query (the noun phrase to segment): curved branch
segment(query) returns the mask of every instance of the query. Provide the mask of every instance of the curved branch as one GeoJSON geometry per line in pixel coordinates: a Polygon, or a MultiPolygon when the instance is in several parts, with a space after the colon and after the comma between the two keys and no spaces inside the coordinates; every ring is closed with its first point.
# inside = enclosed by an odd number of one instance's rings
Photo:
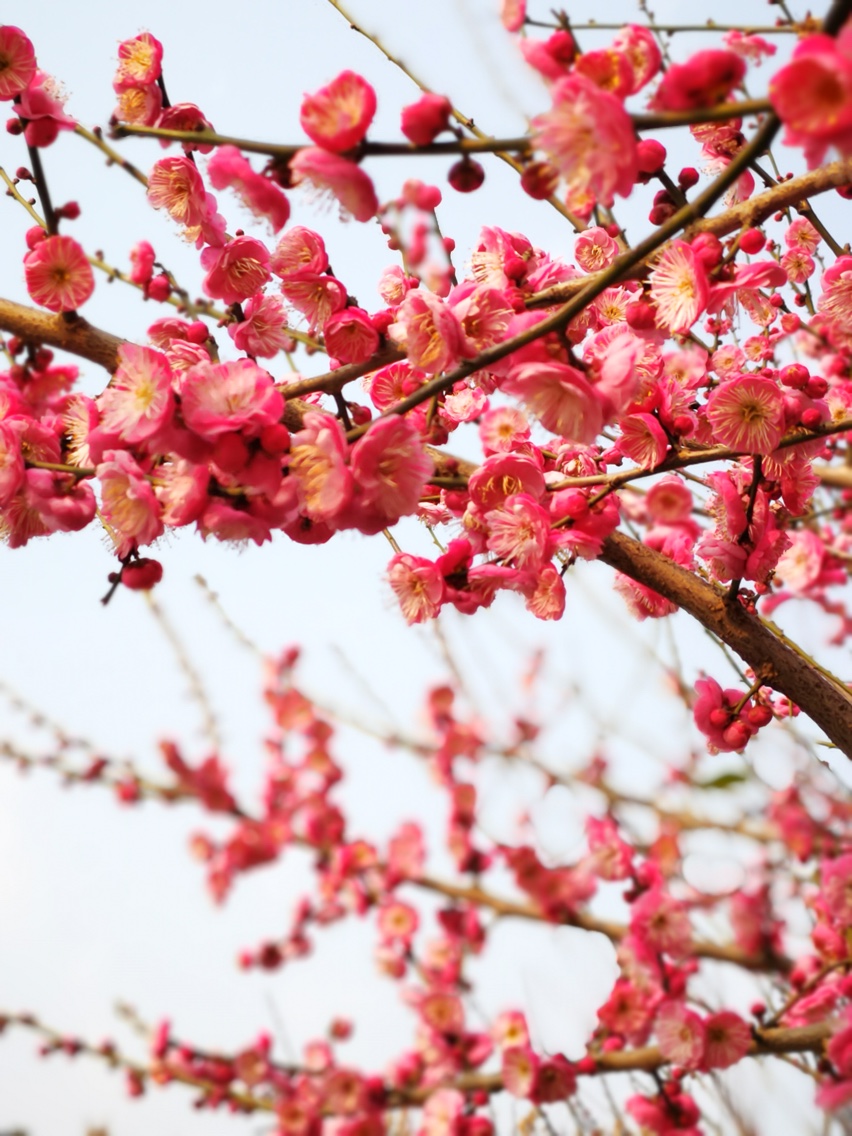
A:
{"type": "Polygon", "coordinates": [[[616,532],[605,540],[600,559],[637,582],[649,587],[687,612],[730,647],[774,689],[787,696],[803,710],[847,757],[852,758],[852,691],[795,649],[792,644],[738,601],[729,601],[723,592],[637,540],[616,532]]]}

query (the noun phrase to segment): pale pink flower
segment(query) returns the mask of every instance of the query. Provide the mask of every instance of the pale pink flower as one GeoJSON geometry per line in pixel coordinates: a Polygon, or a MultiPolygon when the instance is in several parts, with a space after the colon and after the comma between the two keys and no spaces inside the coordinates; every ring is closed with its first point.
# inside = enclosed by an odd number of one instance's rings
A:
{"type": "Polygon", "coordinates": [[[293,226],[281,238],[270,256],[270,269],[276,275],[285,280],[304,276],[314,277],[325,273],[329,263],[323,239],[318,233],[302,226],[293,226]]]}
{"type": "Polygon", "coordinates": [[[485,411],[482,415],[479,424],[479,435],[485,456],[495,453],[511,451],[516,445],[527,441],[531,435],[528,421],[521,411],[513,407],[499,407],[485,411]]]}
{"type": "Polygon", "coordinates": [[[205,191],[203,182],[194,162],[185,157],[167,157],[156,162],[149,175],[147,194],[149,202],[156,209],[164,208],[177,223],[183,226],[186,239],[195,242],[204,241],[215,244],[224,244],[224,224],[216,214],[215,199],[205,191]]]}
{"type": "Polygon", "coordinates": [[[541,422],[545,429],[566,439],[584,444],[592,444],[604,425],[603,407],[599,395],[577,368],[559,362],[521,363],[513,367],[500,386],[503,390],[520,398],[529,412],[541,422]]]}
{"type": "Polygon", "coordinates": [[[723,41],[728,48],[759,67],[764,57],[770,57],[776,54],[777,49],[776,45],[757,35],[745,33],[737,29],[732,29],[723,36],[723,41]]]}
{"type": "Polygon", "coordinates": [[[316,92],[304,96],[300,112],[300,123],[307,134],[316,145],[337,153],[350,150],[363,140],[375,114],[377,103],[375,91],[360,75],[346,69],[327,85],[316,92]]]}
{"type": "Polygon", "coordinates": [[[357,164],[329,151],[318,148],[303,148],[291,159],[289,167],[293,184],[309,183],[318,193],[330,195],[337,200],[343,216],[352,216],[356,221],[365,222],[371,220],[380,206],[371,179],[357,164]]]}
{"type": "Polygon", "coordinates": [[[409,362],[428,374],[434,375],[452,368],[460,359],[463,349],[463,332],[458,319],[448,306],[437,296],[427,289],[422,288],[409,292],[397,310],[395,322],[388,327],[387,338],[406,351],[409,362]]]}
{"type": "Polygon", "coordinates": [[[487,548],[502,560],[510,561],[514,566],[522,570],[540,570],[547,552],[550,530],[550,518],[548,513],[530,494],[522,493],[507,497],[501,506],[486,513],[485,518],[488,527],[487,548]]]}
{"type": "Polygon", "coordinates": [[[811,256],[802,249],[789,250],[781,259],[780,265],[790,282],[801,284],[812,276],[816,267],[815,262],[811,256]]]}
{"type": "Polygon", "coordinates": [[[250,541],[259,546],[271,539],[270,527],[261,519],[220,499],[210,499],[197,522],[197,528],[203,539],[212,535],[218,540],[243,546],[250,541]]]}
{"type": "Polygon", "coordinates": [[[45,147],[52,144],[56,139],[60,130],[73,130],[76,125],[75,120],[64,112],[65,97],[58,85],[52,77],[38,69],[31,82],[18,97],[16,109],[21,120],[26,121],[24,136],[28,144],[35,147],[45,147]]]}
{"type": "Polygon", "coordinates": [[[509,1048],[503,1050],[501,1075],[504,1087],[514,1096],[524,1099],[532,1097],[536,1089],[540,1060],[528,1045],[509,1048]]]}
{"type": "MultiPolygon", "coordinates": [[[[163,109],[156,123],[157,128],[196,132],[214,132],[214,127],[196,104],[187,102],[170,105],[163,109]]],[[[214,148],[212,143],[184,141],[180,144],[185,153],[196,152],[208,155],[214,148]]],[[[168,139],[160,139],[161,148],[167,148],[173,143],[168,139]]]]}
{"type": "Polygon", "coordinates": [[[415,512],[422,492],[434,471],[434,462],[425,450],[417,430],[411,422],[397,414],[374,422],[352,450],[351,471],[359,491],[360,505],[379,514],[383,521],[382,527],[395,524],[401,517],[415,512]]]}
{"type": "Polygon", "coordinates": [[[816,583],[821,574],[825,557],[825,545],[818,535],[809,529],[801,529],[790,534],[790,545],[781,556],[775,568],[775,575],[793,594],[803,594],[816,583]]]}
{"type": "Polygon", "coordinates": [[[312,520],[332,524],[352,498],[354,486],[352,475],[345,463],[347,452],[346,438],[340,422],[331,415],[309,410],[304,416],[303,429],[292,436],[289,463],[290,476],[295,478],[301,509],[312,520]]]}
{"type": "Polygon", "coordinates": [[[280,188],[268,178],[256,172],[240,151],[235,146],[220,146],[208,161],[207,174],[214,189],[232,188],[249,210],[256,216],[268,219],[273,232],[277,232],[284,227],[289,217],[290,209],[288,200],[280,188]]]}
{"type": "Polygon", "coordinates": [[[205,248],[201,254],[201,263],[207,274],[203,282],[204,292],[212,298],[222,300],[227,304],[239,303],[256,294],[272,278],[268,269],[269,253],[263,242],[247,236],[240,236],[232,239],[221,248],[211,247],[205,248]]]}
{"type": "Polygon", "coordinates": [[[811,35],[801,40],[794,49],[791,61],[774,75],[770,83],[769,96],[776,113],[786,127],[784,141],[786,145],[803,146],[810,169],[822,163],[827,149],[832,146],[845,156],[852,152],[852,28],[848,23],[837,39],[824,34],[811,35]]]}
{"type": "Polygon", "coordinates": [[[92,269],[81,246],[71,236],[53,235],[42,240],[24,257],[25,277],[28,293],[34,302],[55,312],[71,312],[78,308],[90,298],[94,290],[94,278],[92,269]]]}
{"type": "Polygon", "coordinates": [[[501,21],[505,29],[510,32],[515,32],[519,31],[525,22],[526,14],[526,0],[501,0],[501,21]]]}
{"type": "Polygon", "coordinates": [[[667,999],[659,1008],[655,1023],[655,1029],[661,1054],[670,1062],[688,1069],[697,1069],[702,1063],[705,1047],[705,1027],[699,1015],[688,1009],[683,1003],[667,999]]]}
{"type": "Polygon", "coordinates": [[[612,43],[613,49],[623,52],[629,60],[633,73],[633,83],[630,93],[635,94],[651,81],[660,69],[662,59],[659,47],[652,31],[648,28],[641,25],[630,24],[622,28],[615,36],[612,43]]]}
{"type": "Polygon", "coordinates": [[[141,546],[155,540],[163,531],[160,506],[151,483],[132,456],[126,451],[106,451],[103,461],[97,466],[97,475],[101,488],[101,500],[100,513],[107,531],[115,544],[117,554],[122,559],[141,546]]]}
{"type": "Polygon", "coordinates": [[[323,325],[323,335],[327,352],[331,358],[342,364],[363,363],[375,354],[379,346],[379,335],[366,311],[360,308],[351,306],[331,315],[323,325]]]}
{"type": "Polygon", "coordinates": [[[515,313],[505,290],[465,282],[450,293],[447,302],[461,325],[466,342],[464,353],[473,355],[507,339],[509,324],[515,313]]]}
{"type": "Polygon", "coordinates": [[[687,242],[675,239],[664,250],[649,277],[651,296],[658,310],[657,323],[675,334],[684,334],[690,329],[706,306],[709,294],[708,283],[705,267],[687,242]]]}
{"type": "Polygon", "coordinates": [[[615,821],[609,816],[598,819],[590,815],[585,822],[586,835],[595,873],[602,879],[610,881],[627,879],[631,876],[633,852],[629,845],[620,837],[615,821]]]}
{"type": "Polygon", "coordinates": [[[36,58],[32,43],[19,27],[3,24],[0,28],[0,101],[9,100],[22,93],[29,85],[36,73],[36,58]]]}
{"type": "Polygon", "coordinates": [[[186,425],[196,434],[208,441],[215,441],[222,435],[232,431],[240,431],[254,437],[266,426],[279,422],[283,414],[284,399],[274,386],[271,376],[251,360],[243,359],[220,364],[202,363],[192,367],[184,374],[180,388],[181,412],[186,425]]]}
{"type": "Polygon", "coordinates": [[[417,1136],[459,1136],[465,1108],[465,1096],[456,1089],[439,1089],[430,1094],[425,1103],[417,1136]]]}
{"type": "Polygon", "coordinates": [[[440,610],[444,595],[444,581],[436,565],[427,559],[400,552],[393,557],[388,566],[388,580],[400,604],[403,616],[408,624],[420,623],[436,617],[440,610]]]}
{"type": "Polygon", "coordinates": [[[662,618],[675,613],[678,609],[676,605],[646,585],[641,584],[621,573],[616,573],[613,586],[616,592],[621,595],[627,605],[630,612],[636,620],[643,621],[647,618],[662,618]]]}
{"type": "Polygon", "coordinates": [[[799,249],[810,254],[815,252],[821,242],[822,238],[820,234],[806,217],[796,217],[786,229],[784,235],[784,242],[790,250],[799,249]]]}
{"type": "Polygon", "coordinates": [[[441,420],[457,424],[478,420],[488,404],[488,398],[480,387],[471,387],[459,382],[451,394],[445,396],[440,411],[441,420]]]}
{"type": "Polygon", "coordinates": [[[648,491],[645,502],[649,515],[658,523],[671,525],[686,521],[690,517],[694,504],[690,491],[678,476],[666,476],[654,483],[648,491]]]}
{"type": "Polygon", "coordinates": [[[155,491],[162,508],[162,519],[165,525],[172,527],[180,527],[198,520],[207,505],[210,476],[207,467],[182,460],[167,462],[157,467],[155,491]]]}
{"type": "Polygon", "coordinates": [[[282,301],[279,297],[260,294],[254,294],[243,306],[244,320],[229,324],[227,330],[235,345],[239,350],[252,357],[271,358],[281,350],[289,350],[293,341],[290,335],[282,301]]]}
{"type": "Polygon", "coordinates": [[[534,587],[524,590],[525,606],[535,617],[544,620],[559,620],[564,613],[566,598],[565,584],[561,574],[552,563],[545,563],[537,572],[534,587]]]}
{"type": "Polygon", "coordinates": [[[650,414],[641,413],[624,416],[619,421],[620,435],[617,443],[619,451],[630,458],[643,468],[653,469],[664,461],[669,449],[669,440],[659,420],[650,414]]]}
{"type": "Polygon", "coordinates": [[[11,424],[5,421],[0,421],[0,506],[5,506],[23,486],[25,469],[20,435],[11,424]]]}
{"type": "Polygon", "coordinates": [[[574,254],[577,263],[585,272],[594,273],[608,267],[614,260],[618,254],[618,246],[615,240],[608,234],[606,230],[598,226],[587,228],[575,239],[574,254]]]}
{"type": "Polygon", "coordinates": [[[565,179],[572,198],[590,192],[601,204],[612,205],[614,195],[627,196],[633,188],[637,174],[636,139],[631,121],[620,100],[582,75],[571,74],[560,80],[553,89],[553,108],[532,120],[536,148],[544,152],[565,179]]]}
{"type": "Polygon", "coordinates": [[[348,296],[345,286],[335,278],[327,275],[304,275],[285,279],[281,285],[281,292],[292,307],[307,318],[311,330],[326,323],[334,313],[344,310],[348,301],[348,296]]]}
{"type": "Polygon", "coordinates": [[[704,1022],[705,1040],[705,1048],[702,1069],[725,1069],[736,1063],[749,1052],[752,1042],[752,1034],[749,1025],[738,1015],[732,1011],[721,1011],[706,1018],[704,1022]]]}
{"type": "Polygon", "coordinates": [[[119,347],[119,365],[109,386],[98,399],[102,428],[108,432],[119,435],[124,443],[134,444],[148,440],[166,425],[173,413],[172,372],[165,355],[154,349],[126,343],[119,347]]]}
{"type": "Polygon", "coordinates": [[[156,83],[161,74],[161,66],[163,54],[162,44],[150,32],[144,32],[137,36],[121,42],[118,49],[118,65],[112,86],[118,92],[130,87],[139,87],[156,83]]]}
{"type": "Polygon", "coordinates": [[[659,887],[654,887],[639,897],[631,907],[630,927],[633,935],[653,951],[676,955],[687,954],[691,940],[691,926],[686,910],[680,902],[659,887]]]}
{"type": "Polygon", "coordinates": [[[740,375],[721,384],[709,397],[704,411],[712,428],[715,441],[738,451],[768,455],[775,449],[783,436],[785,420],[783,395],[775,381],[751,375],[740,375]]]}

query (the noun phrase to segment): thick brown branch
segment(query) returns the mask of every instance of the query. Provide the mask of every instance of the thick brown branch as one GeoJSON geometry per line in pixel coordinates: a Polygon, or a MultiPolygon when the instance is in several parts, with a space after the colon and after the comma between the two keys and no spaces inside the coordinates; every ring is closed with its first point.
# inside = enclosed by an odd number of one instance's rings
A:
{"type": "Polygon", "coordinates": [[[651,588],[687,612],[730,647],[750,666],[764,676],[766,684],[793,700],[846,756],[852,758],[852,692],[796,649],[791,643],[743,606],[739,600],[728,601],[724,593],[644,544],[621,533],[615,533],[605,540],[601,560],[639,583],[651,588]]]}
{"type": "Polygon", "coordinates": [[[125,341],[120,338],[93,326],[77,314],[70,317],[37,310],[0,298],[0,329],[23,340],[28,344],[43,345],[64,350],[98,364],[113,373],[118,365],[118,349],[125,341]]]}

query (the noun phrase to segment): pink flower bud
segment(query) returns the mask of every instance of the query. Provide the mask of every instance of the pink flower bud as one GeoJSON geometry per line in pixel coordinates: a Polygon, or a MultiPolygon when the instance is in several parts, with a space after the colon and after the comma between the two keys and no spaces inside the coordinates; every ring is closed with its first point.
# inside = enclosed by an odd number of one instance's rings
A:
{"type": "Polygon", "coordinates": [[[448,128],[452,109],[450,101],[444,96],[432,93],[426,93],[418,101],[403,108],[401,115],[401,130],[405,137],[414,145],[423,146],[432,142],[436,136],[448,128]]]}

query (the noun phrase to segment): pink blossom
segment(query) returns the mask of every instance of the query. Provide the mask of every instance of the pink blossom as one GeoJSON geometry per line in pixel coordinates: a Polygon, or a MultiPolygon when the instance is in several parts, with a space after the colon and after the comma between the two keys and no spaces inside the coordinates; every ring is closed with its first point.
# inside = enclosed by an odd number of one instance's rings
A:
{"type": "Polygon", "coordinates": [[[103,429],[119,436],[126,443],[133,444],[145,441],[155,435],[171,418],[174,408],[174,398],[172,392],[172,373],[166,357],[157,350],[127,343],[118,348],[119,364],[110,386],[105,390],[98,401],[103,429]]]}
{"type": "Polygon", "coordinates": [[[665,524],[675,524],[686,521],[690,517],[693,507],[693,499],[689,490],[678,476],[667,476],[654,483],[649,490],[646,499],[646,506],[651,517],[658,522],[665,524]]]}
{"type": "Polygon", "coordinates": [[[740,1016],[731,1011],[722,1011],[708,1017],[704,1022],[705,1040],[705,1049],[702,1067],[706,1069],[723,1069],[735,1064],[750,1051],[752,1040],[751,1028],[740,1016]]]}
{"type": "Polygon", "coordinates": [[[136,243],[130,253],[131,270],[129,275],[134,284],[143,286],[149,283],[153,274],[153,268],[156,256],[153,246],[148,242],[143,240],[136,243]]]}
{"type": "Polygon", "coordinates": [[[138,464],[128,452],[119,450],[105,452],[103,461],[97,466],[97,475],[101,488],[101,501],[100,512],[107,531],[115,544],[118,557],[124,558],[141,546],[155,540],[163,531],[159,502],[149,481],[138,464]]]}
{"type": "Polygon", "coordinates": [[[18,431],[7,421],[0,421],[0,506],[6,506],[12,498],[23,486],[25,469],[21,443],[21,437],[18,431]]]}
{"type": "Polygon", "coordinates": [[[537,71],[547,82],[554,82],[565,76],[576,59],[579,64],[577,44],[569,31],[559,29],[544,40],[524,37],[517,42],[526,62],[537,71]]]}
{"type": "Polygon", "coordinates": [[[677,334],[685,334],[693,325],[707,304],[709,293],[706,271],[702,263],[688,243],[681,240],[673,240],[664,250],[650,275],[651,296],[658,310],[658,324],[677,334]]]}
{"type": "Polygon", "coordinates": [[[800,529],[790,535],[790,544],[778,561],[775,571],[776,577],[795,594],[806,593],[820,577],[825,557],[825,545],[818,535],[809,529],[800,529]]]}
{"type": "Polygon", "coordinates": [[[163,54],[162,44],[150,32],[144,32],[137,36],[121,42],[118,49],[118,65],[113,83],[114,89],[118,92],[130,87],[138,87],[155,83],[161,75],[161,66],[163,54]]]}
{"type": "Polygon", "coordinates": [[[331,315],[323,325],[323,332],[326,348],[331,358],[342,364],[361,363],[365,362],[375,354],[379,347],[379,336],[368,314],[362,309],[351,306],[331,315]]]}
{"type": "Polygon", "coordinates": [[[633,616],[639,621],[643,621],[647,618],[662,618],[675,613],[678,609],[676,605],[646,585],[641,584],[621,573],[615,573],[614,588],[623,598],[633,616]]]}
{"type": "Polygon", "coordinates": [[[528,441],[530,434],[529,423],[521,411],[512,407],[500,407],[487,410],[481,417],[479,425],[479,436],[486,456],[494,453],[511,451],[516,444],[528,441]]]}
{"type": "Polygon", "coordinates": [[[52,144],[58,136],[60,130],[74,130],[76,121],[64,113],[64,98],[54,78],[38,69],[29,84],[19,96],[16,108],[19,117],[26,122],[24,137],[29,145],[35,147],[45,147],[52,144]]]}
{"type": "Polygon", "coordinates": [[[525,1099],[531,1098],[535,1093],[540,1062],[537,1056],[528,1045],[504,1049],[502,1056],[502,1065],[501,1074],[504,1086],[513,1096],[525,1099]]]}
{"type": "Polygon", "coordinates": [[[529,412],[539,420],[546,429],[569,440],[585,444],[593,443],[604,423],[603,407],[596,391],[577,368],[559,362],[519,364],[513,367],[501,385],[503,390],[520,398],[529,412]]]}
{"type": "Polygon", "coordinates": [[[280,239],[270,257],[270,268],[273,273],[285,280],[304,276],[314,277],[324,273],[328,267],[328,258],[322,237],[314,231],[301,226],[293,226],[280,239]]]}
{"type": "Polygon", "coordinates": [[[255,216],[267,218],[274,233],[283,228],[289,218],[290,210],[289,202],[279,187],[268,178],[254,171],[249,162],[235,146],[219,146],[209,160],[207,166],[207,173],[213,188],[220,189],[232,188],[255,216]]]}
{"type": "Polygon", "coordinates": [[[498,452],[485,460],[469,477],[468,490],[471,502],[483,511],[500,507],[511,495],[520,493],[531,496],[535,500],[540,500],[545,493],[545,480],[540,464],[523,454],[505,453],[498,452]]]}
{"type": "Polygon", "coordinates": [[[532,119],[536,147],[544,153],[567,181],[570,200],[590,195],[602,204],[611,206],[615,192],[624,197],[629,194],[636,180],[636,141],[631,121],[620,100],[582,75],[572,74],[560,80],[553,89],[553,109],[532,119]]]}
{"type": "Polygon", "coordinates": [[[56,235],[41,240],[27,255],[24,262],[27,291],[34,302],[55,312],[71,312],[78,308],[90,298],[94,290],[94,276],[83,249],[72,237],[56,235]]]}
{"type": "Polygon", "coordinates": [[[823,860],[821,864],[821,895],[830,918],[838,927],[846,929],[852,927],[852,853],[847,853],[832,860],[823,860]]]}
{"type": "Polygon", "coordinates": [[[263,427],[281,421],[285,401],[275,388],[270,375],[251,360],[243,359],[222,364],[202,363],[190,368],[183,377],[180,389],[181,413],[187,426],[206,441],[214,441],[229,431],[242,431],[251,436],[258,435],[263,427]]]}
{"type": "Polygon", "coordinates": [[[746,69],[744,60],[737,54],[730,50],[710,49],[697,52],[682,64],[672,64],[665,73],[650,104],[652,109],[666,111],[684,110],[711,106],[726,99],[734,88],[742,82],[746,69]]]}
{"type": "Polygon", "coordinates": [[[182,459],[175,462],[167,462],[157,468],[155,491],[162,508],[162,519],[165,525],[172,527],[181,527],[198,520],[207,505],[210,475],[206,466],[198,465],[182,459]]]}
{"type": "Polygon", "coordinates": [[[705,1047],[705,1027],[700,1017],[680,1002],[669,1000],[662,1003],[658,1010],[655,1026],[660,1051],[667,1060],[688,1069],[696,1069],[702,1064],[705,1047]]]}
{"type": "Polygon", "coordinates": [[[306,275],[285,279],[281,286],[281,291],[291,306],[305,316],[312,330],[326,323],[335,313],[345,309],[348,299],[346,288],[336,278],[326,275],[306,275]]]}
{"type": "Polygon", "coordinates": [[[660,68],[662,59],[659,47],[652,31],[646,26],[630,24],[624,27],[616,34],[612,44],[613,49],[623,52],[629,60],[633,73],[633,81],[630,93],[635,94],[654,78],[660,68]]]}
{"type": "Polygon", "coordinates": [[[433,473],[433,459],[426,453],[415,426],[399,414],[376,420],[352,450],[351,469],[363,507],[378,514],[382,528],[395,524],[402,516],[414,513],[424,488],[433,473]]]}
{"type": "Polygon", "coordinates": [[[415,103],[405,106],[401,113],[401,129],[403,134],[413,145],[420,146],[428,145],[441,133],[449,127],[452,105],[446,97],[426,91],[415,103]]]}
{"type": "Polygon", "coordinates": [[[427,559],[400,552],[392,558],[388,567],[388,580],[400,604],[403,616],[408,624],[420,623],[436,617],[440,609],[444,595],[444,583],[441,575],[435,564],[427,559]]]}
{"type": "Polygon", "coordinates": [[[643,468],[654,469],[664,461],[669,449],[669,440],[659,420],[652,415],[643,413],[624,416],[619,421],[620,434],[617,448],[643,468]]]}
{"type": "Polygon", "coordinates": [[[36,58],[32,43],[20,28],[10,25],[1,25],[0,30],[0,100],[9,100],[22,93],[29,85],[36,73],[36,58]]]}
{"type": "Polygon", "coordinates": [[[586,272],[593,273],[608,267],[618,255],[618,246],[615,240],[608,234],[606,230],[598,226],[594,226],[587,229],[578,236],[574,245],[574,255],[578,265],[586,272]]]}
{"type": "Polygon", "coordinates": [[[258,292],[272,278],[268,269],[269,253],[263,242],[247,236],[233,238],[221,248],[209,247],[201,252],[201,265],[207,271],[203,284],[204,292],[212,298],[222,300],[228,304],[240,303],[258,292]]]}
{"type": "Polygon", "coordinates": [[[369,388],[370,397],[378,409],[385,410],[416,390],[427,378],[426,374],[404,361],[399,361],[373,372],[369,388]]]}
{"type": "Polygon", "coordinates": [[[524,24],[526,16],[526,0],[502,0],[501,5],[501,21],[505,29],[510,32],[518,32],[524,24]]]}
{"type": "Polygon", "coordinates": [[[523,589],[526,609],[539,619],[546,620],[559,620],[564,613],[566,598],[566,589],[561,573],[552,563],[546,563],[538,570],[534,585],[523,589]]]}
{"type": "Polygon", "coordinates": [[[585,821],[586,835],[596,874],[603,880],[620,880],[629,878],[631,872],[633,853],[629,845],[620,837],[616,823],[612,818],[607,816],[600,819],[590,816],[585,821]]]}
{"type": "Polygon", "coordinates": [[[174,221],[183,226],[186,239],[197,243],[203,241],[217,245],[224,244],[224,224],[216,213],[215,198],[206,193],[201,177],[194,163],[187,157],[167,157],[156,162],[149,175],[147,194],[150,203],[156,209],[165,208],[174,221]]]}
{"type": "Polygon", "coordinates": [[[94,519],[97,503],[92,488],[88,483],[70,475],[34,468],[26,470],[25,481],[25,499],[29,507],[37,511],[45,527],[49,532],[68,531],[78,531],[84,528],[94,519]]]}
{"type": "Polygon", "coordinates": [[[244,319],[237,323],[230,323],[227,330],[237,349],[253,357],[272,358],[280,351],[289,349],[293,341],[290,336],[282,301],[279,297],[259,294],[250,297],[243,306],[244,319]]]}
{"type": "Polygon", "coordinates": [[[374,88],[356,73],[346,69],[327,85],[316,92],[304,96],[300,112],[300,120],[302,127],[315,144],[325,149],[339,153],[352,149],[362,141],[375,114],[377,102],[374,88]]]}
{"type": "Polygon", "coordinates": [[[706,406],[706,415],[712,427],[715,441],[738,451],[768,455],[775,449],[783,436],[784,426],[784,406],[782,394],[777,384],[772,380],[744,374],[724,382],[711,394],[706,406]]]}
{"type": "Polygon", "coordinates": [[[203,539],[212,536],[221,541],[245,546],[250,541],[259,546],[271,539],[271,532],[267,524],[247,511],[239,509],[220,499],[210,499],[206,505],[203,512],[197,521],[197,528],[203,539]]]}
{"type": "Polygon", "coordinates": [[[655,886],[643,894],[631,907],[630,927],[632,934],[652,950],[678,956],[687,953],[691,940],[691,928],[688,916],[682,904],[661,888],[655,886]]]}
{"type": "Polygon", "coordinates": [[[522,570],[530,569],[536,571],[541,568],[547,551],[550,528],[550,518],[548,512],[529,494],[521,493],[508,496],[499,508],[486,512],[485,519],[488,526],[487,548],[502,560],[509,561],[522,570]]]}
{"type": "Polygon", "coordinates": [[[589,78],[600,88],[613,94],[620,99],[626,98],[631,92],[634,79],[633,69],[628,58],[616,50],[609,48],[583,52],[578,55],[574,63],[574,73],[589,78]]]}
{"type": "Polygon", "coordinates": [[[822,163],[828,147],[834,147],[845,156],[852,152],[852,30],[848,23],[836,40],[825,34],[810,35],[801,40],[794,49],[791,61],[774,75],[770,83],[769,94],[775,111],[787,129],[783,138],[786,145],[803,147],[810,169],[822,163]]]}
{"type": "MultiPolygon", "coordinates": [[[[168,130],[176,130],[196,132],[213,132],[214,128],[196,104],[185,102],[172,105],[163,109],[156,123],[157,127],[168,130]]],[[[198,152],[202,154],[209,154],[214,148],[212,143],[184,141],[180,144],[185,153],[198,152]]],[[[166,148],[173,143],[168,139],[160,139],[161,147],[166,148]]]]}
{"type": "Polygon", "coordinates": [[[357,221],[364,222],[371,220],[380,206],[371,179],[357,164],[329,151],[317,148],[306,148],[301,150],[291,159],[289,167],[293,184],[309,183],[318,194],[328,194],[338,200],[342,216],[352,215],[357,221]]]}
{"type": "Polygon", "coordinates": [[[348,504],[352,497],[354,486],[352,475],[345,463],[347,446],[342,426],[332,415],[309,410],[304,416],[303,429],[292,436],[289,464],[290,474],[295,480],[302,509],[311,520],[333,524],[336,518],[348,504]]]}
{"type": "Polygon", "coordinates": [[[431,291],[422,288],[408,293],[397,310],[395,322],[390,325],[387,333],[390,340],[405,350],[410,363],[431,375],[450,369],[459,362],[463,348],[463,332],[457,317],[443,301],[431,291]]]}

